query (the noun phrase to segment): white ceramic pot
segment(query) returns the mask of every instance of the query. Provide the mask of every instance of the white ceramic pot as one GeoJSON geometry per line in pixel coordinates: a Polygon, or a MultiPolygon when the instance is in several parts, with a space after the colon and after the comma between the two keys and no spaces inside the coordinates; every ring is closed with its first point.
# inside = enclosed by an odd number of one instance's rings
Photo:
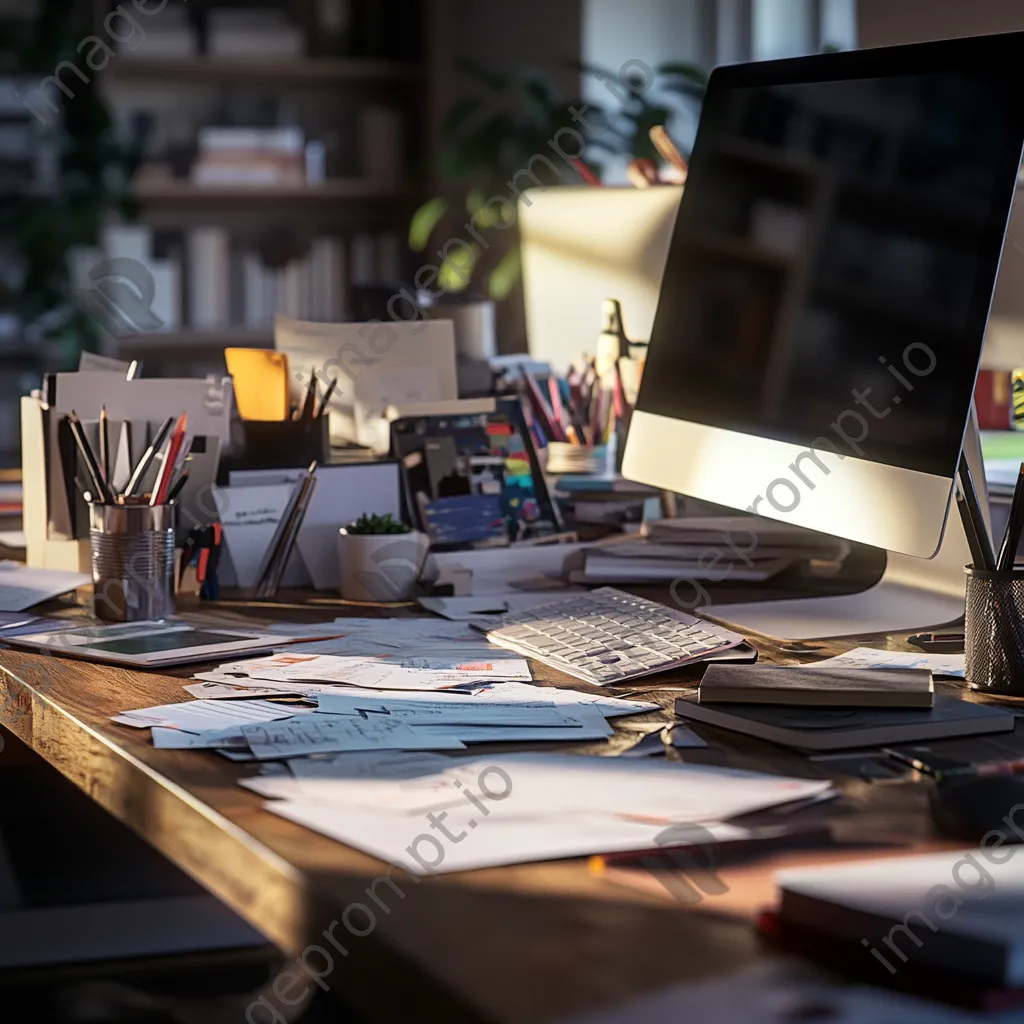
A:
{"type": "Polygon", "coordinates": [[[429,539],[426,534],[416,531],[403,534],[350,534],[342,527],[338,539],[339,577],[339,591],[342,598],[355,601],[392,602],[407,600],[414,596],[415,588],[429,550],[429,539]]]}

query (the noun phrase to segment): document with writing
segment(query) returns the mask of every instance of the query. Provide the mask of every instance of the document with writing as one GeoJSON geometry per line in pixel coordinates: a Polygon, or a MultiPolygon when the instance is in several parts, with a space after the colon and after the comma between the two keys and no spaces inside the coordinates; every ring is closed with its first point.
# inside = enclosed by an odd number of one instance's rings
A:
{"type": "Polygon", "coordinates": [[[439,729],[431,729],[428,734],[421,733],[404,723],[375,715],[372,720],[345,716],[331,717],[315,715],[274,723],[255,724],[242,726],[242,732],[256,760],[296,757],[310,754],[380,749],[415,750],[465,749],[463,743],[439,729]]]}

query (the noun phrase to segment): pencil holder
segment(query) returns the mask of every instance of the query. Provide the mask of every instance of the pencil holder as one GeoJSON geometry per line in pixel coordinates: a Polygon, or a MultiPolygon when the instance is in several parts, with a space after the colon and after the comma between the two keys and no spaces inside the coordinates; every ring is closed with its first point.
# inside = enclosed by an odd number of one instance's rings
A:
{"type": "Polygon", "coordinates": [[[965,675],[971,689],[1011,696],[1024,696],[1024,571],[1005,572],[978,570],[968,566],[965,570],[967,577],[965,625],[965,675]]]}
{"type": "Polygon", "coordinates": [[[94,593],[91,610],[98,619],[109,622],[124,622],[167,618],[174,613],[173,583],[176,504],[159,505],[90,505],[90,543],[94,593]]]}
{"type": "Polygon", "coordinates": [[[330,452],[329,423],[327,415],[310,419],[271,421],[243,420],[245,447],[242,467],[256,469],[305,468],[312,462],[324,463],[329,460],[330,452]]]}

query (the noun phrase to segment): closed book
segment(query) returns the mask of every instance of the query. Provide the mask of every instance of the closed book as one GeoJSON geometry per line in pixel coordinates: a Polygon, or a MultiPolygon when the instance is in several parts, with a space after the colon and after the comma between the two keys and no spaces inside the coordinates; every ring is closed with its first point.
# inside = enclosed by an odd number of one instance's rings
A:
{"type": "MultiPolygon", "coordinates": [[[[825,943],[829,935],[862,946],[864,956],[897,973],[905,964],[916,969],[926,967],[993,987],[1014,988],[1024,985],[1024,873],[1014,847],[989,846],[985,848],[859,861],[832,866],[791,869],[774,876],[781,894],[778,918],[783,923],[815,930],[825,943]]],[[[1005,833],[1012,839],[1018,838],[1009,824],[1005,833]]]]}
{"type": "Polygon", "coordinates": [[[190,230],[187,235],[187,274],[189,321],[192,328],[201,330],[222,328],[228,325],[230,318],[229,302],[230,276],[229,236],[225,230],[217,227],[198,227],[190,230]]]}
{"type": "Polygon", "coordinates": [[[991,705],[970,703],[951,696],[938,695],[931,709],[879,709],[790,707],[761,704],[711,705],[680,697],[675,702],[675,713],[683,718],[753,736],[785,746],[811,751],[825,751],[877,746],[1012,731],[1016,720],[1013,713],[991,705]]]}
{"type": "Polygon", "coordinates": [[[929,708],[933,707],[934,689],[930,670],[843,669],[811,666],[791,667],[760,665],[740,668],[724,665],[710,665],[703,676],[699,691],[699,703],[744,703],[833,707],[904,708],[929,708]]]}

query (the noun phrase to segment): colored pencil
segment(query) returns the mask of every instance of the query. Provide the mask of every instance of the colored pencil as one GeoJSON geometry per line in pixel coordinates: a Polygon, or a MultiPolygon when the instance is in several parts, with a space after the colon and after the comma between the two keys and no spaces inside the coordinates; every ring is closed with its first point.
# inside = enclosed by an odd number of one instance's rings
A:
{"type": "Polygon", "coordinates": [[[152,464],[157,452],[161,449],[175,422],[174,416],[170,416],[163,423],[132,474],[124,492],[126,498],[133,496],[152,464]]]}
{"type": "Polygon", "coordinates": [[[155,506],[165,504],[167,494],[170,488],[175,464],[180,450],[185,438],[185,430],[187,426],[187,413],[183,412],[179,418],[169,439],[164,459],[157,476],[152,495],[149,504],[155,506]]]}

